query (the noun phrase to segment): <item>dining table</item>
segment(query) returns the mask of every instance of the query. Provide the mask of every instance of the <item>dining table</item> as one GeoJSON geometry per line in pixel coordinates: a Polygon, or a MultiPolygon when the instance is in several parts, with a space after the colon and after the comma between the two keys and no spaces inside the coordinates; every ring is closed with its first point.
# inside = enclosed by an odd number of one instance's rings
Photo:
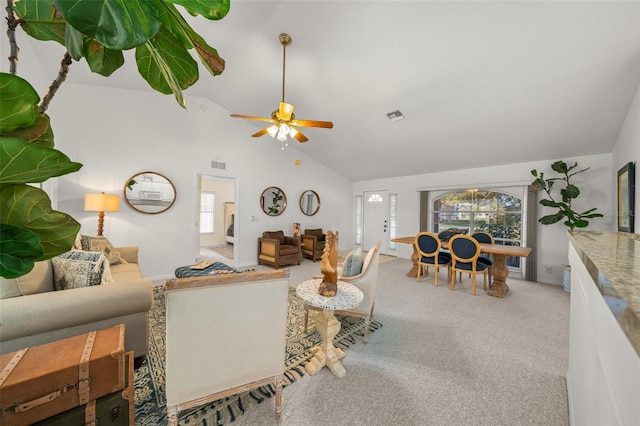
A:
{"type": "MultiPolygon", "coordinates": [[[[509,270],[506,264],[506,256],[514,256],[527,257],[532,251],[532,247],[510,246],[495,244],[478,243],[482,253],[493,255],[494,264],[491,269],[492,281],[490,284],[488,294],[491,296],[502,298],[509,289],[506,280],[509,273],[509,270]]],[[[417,278],[419,255],[415,243],[415,236],[401,237],[390,240],[398,243],[411,244],[413,247],[413,252],[411,258],[413,266],[406,276],[417,278]]],[[[441,241],[441,249],[448,249],[448,241],[441,241]]]]}

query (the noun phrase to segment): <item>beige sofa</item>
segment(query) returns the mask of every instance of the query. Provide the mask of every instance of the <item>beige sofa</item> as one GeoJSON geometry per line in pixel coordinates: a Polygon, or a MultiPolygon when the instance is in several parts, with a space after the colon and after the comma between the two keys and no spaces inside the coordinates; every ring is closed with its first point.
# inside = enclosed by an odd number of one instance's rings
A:
{"type": "Polygon", "coordinates": [[[121,247],[117,248],[121,258],[127,262],[109,265],[113,282],[101,285],[56,291],[54,289],[53,269],[51,260],[37,262],[33,270],[26,275],[17,279],[0,279],[0,353],[8,353],[23,348],[38,345],[84,333],[125,323],[125,349],[129,351],[133,350],[138,363],[148,351],[148,313],[151,307],[153,296],[153,282],[143,277],[138,264],[138,247],[121,247]]]}

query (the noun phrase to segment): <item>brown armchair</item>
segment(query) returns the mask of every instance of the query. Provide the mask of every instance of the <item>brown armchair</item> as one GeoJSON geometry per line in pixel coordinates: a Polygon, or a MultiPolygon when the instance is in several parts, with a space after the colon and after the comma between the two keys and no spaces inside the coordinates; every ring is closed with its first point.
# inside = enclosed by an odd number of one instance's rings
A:
{"type": "Polygon", "coordinates": [[[263,232],[263,237],[258,238],[258,264],[267,264],[273,266],[277,269],[281,266],[295,264],[299,265],[301,262],[301,238],[285,236],[283,231],[278,231],[270,232],[263,232]]]}
{"type": "Polygon", "coordinates": [[[301,236],[302,240],[302,255],[313,260],[314,262],[322,257],[325,245],[325,235],[321,229],[305,229],[303,235],[301,236]]]}

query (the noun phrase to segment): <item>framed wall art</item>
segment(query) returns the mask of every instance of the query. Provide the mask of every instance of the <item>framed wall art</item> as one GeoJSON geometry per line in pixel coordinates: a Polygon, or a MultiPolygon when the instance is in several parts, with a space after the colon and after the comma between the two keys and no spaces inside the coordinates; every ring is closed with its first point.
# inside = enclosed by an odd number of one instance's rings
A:
{"type": "Polygon", "coordinates": [[[617,224],[618,232],[627,232],[634,233],[635,185],[635,168],[633,162],[629,162],[618,171],[617,187],[618,203],[618,222],[617,224]]]}

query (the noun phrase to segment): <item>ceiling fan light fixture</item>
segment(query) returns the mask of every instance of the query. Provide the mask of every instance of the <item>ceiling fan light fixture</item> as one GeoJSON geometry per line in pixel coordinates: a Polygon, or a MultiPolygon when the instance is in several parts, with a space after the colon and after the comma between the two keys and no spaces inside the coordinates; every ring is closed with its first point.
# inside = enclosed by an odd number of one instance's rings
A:
{"type": "Polygon", "coordinates": [[[267,129],[267,133],[272,137],[276,137],[276,135],[278,131],[278,126],[276,125],[272,125],[267,129]]]}
{"type": "Polygon", "coordinates": [[[289,136],[294,137],[298,134],[298,130],[293,127],[289,127],[289,136]]]}

